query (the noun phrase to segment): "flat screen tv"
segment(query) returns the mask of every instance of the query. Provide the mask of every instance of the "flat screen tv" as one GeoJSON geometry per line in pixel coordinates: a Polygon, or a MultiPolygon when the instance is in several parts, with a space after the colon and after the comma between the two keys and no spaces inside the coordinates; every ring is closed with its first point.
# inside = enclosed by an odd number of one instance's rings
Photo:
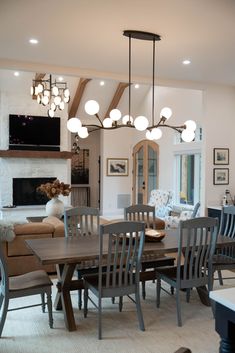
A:
{"type": "Polygon", "coordinates": [[[42,116],[21,115],[17,115],[9,114],[9,150],[31,150],[54,151],[60,151],[60,118],[58,117],[51,118],[42,116]]]}

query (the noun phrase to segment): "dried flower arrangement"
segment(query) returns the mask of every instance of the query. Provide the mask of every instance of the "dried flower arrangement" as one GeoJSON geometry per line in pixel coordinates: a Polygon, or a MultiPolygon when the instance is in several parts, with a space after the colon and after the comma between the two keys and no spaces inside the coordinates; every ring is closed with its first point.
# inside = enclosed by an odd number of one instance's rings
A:
{"type": "Polygon", "coordinates": [[[60,195],[67,196],[69,196],[70,192],[71,192],[71,188],[69,184],[65,184],[64,182],[60,182],[57,178],[54,182],[50,183],[41,184],[36,190],[42,193],[45,193],[47,197],[51,199],[60,195]]]}

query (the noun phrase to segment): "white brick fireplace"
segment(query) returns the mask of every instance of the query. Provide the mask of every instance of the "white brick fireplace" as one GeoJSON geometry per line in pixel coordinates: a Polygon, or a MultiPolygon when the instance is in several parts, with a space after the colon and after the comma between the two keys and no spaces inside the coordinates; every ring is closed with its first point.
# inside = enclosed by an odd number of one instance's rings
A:
{"type": "MultiPolygon", "coordinates": [[[[41,216],[45,215],[45,206],[19,206],[15,208],[6,208],[3,206],[8,206],[13,204],[13,178],[55,177],[66,183],[70,183],[71,179],[71,163],[69,159],[49,158],[16,158],[2,157],[0,160],[0,218],[7,219],[16,217],[17,219],[29,216],[41,216]]],[[[37,102],[32,100],[31,95],[15,95],[8,92],[0,92],[0,150],[9,150],[9,114],[13,114],[40,115],[45,116],[47,113],[47,109],[37,104],[37,102]]],[[[69,138],[70,138],[66,125],[67,119],[67,112],[63,111],[56,115],[61,117],[61,151],[69,151],[70,142],[69,138]]],[[[70,204],[70,197],[62,197],[61,198],[66,206],[70,204]]]]}

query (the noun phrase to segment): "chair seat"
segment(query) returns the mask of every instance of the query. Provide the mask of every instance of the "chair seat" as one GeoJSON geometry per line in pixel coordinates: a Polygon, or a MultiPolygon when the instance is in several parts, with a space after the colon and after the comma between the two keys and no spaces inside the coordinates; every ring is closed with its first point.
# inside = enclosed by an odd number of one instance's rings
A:
{"type": "Polygon", "coordinates": [[[219,254],[218,255],[214,255],[213,258],[213,266],[225,265],[234,264],[235,266],[235,258],[230,257],[225,255],[219,254]]]}
{"type": "Polygon", "coordinates": [[[36,271],[31,272],[21,275],[17,276],[9,277],[9,290],[10,292],[14,291],[18,291],[22,290],[29,289],[51,286],[53,284],[46,272],[43,270],[38,270],[36,271]]]}

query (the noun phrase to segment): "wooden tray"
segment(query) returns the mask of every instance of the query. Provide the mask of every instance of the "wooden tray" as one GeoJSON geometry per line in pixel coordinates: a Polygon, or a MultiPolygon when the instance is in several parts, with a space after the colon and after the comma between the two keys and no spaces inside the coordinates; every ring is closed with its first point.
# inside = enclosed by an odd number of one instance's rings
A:
{"type": "Polygon", "coordinates": [[[159,242],[164,238],[166,234],[164,230],[158,230],[150,229],[146,229],[145,234],[145,241],[148,242],[159,242]]]}

